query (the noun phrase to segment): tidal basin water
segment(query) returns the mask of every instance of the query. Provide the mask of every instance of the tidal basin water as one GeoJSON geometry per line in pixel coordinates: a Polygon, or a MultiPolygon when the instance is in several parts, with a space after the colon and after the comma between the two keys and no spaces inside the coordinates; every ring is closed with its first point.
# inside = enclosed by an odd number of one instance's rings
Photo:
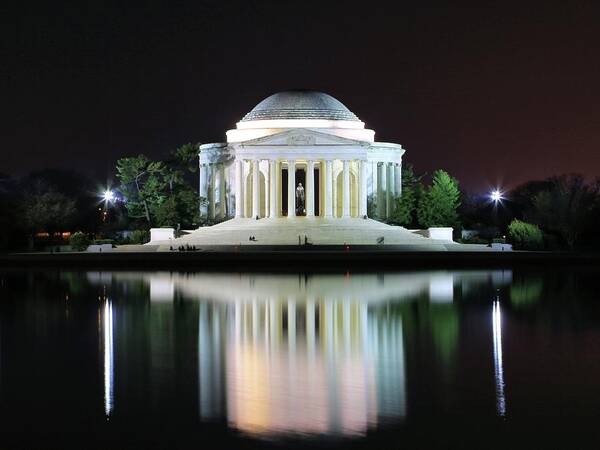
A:
{"type": "Polygon", "coordinates": [[[0,437],[4,448],[91,448],[198,448],[209,443],[231,448],[302,446],[355,447],[477,447],[583,445],[595,438],[600,408],[600,301],[598,294],[599,270],[557,268],[541,270],[529,269],[303,274],[32,270],[7,270],[0,272],[0,437]]]}

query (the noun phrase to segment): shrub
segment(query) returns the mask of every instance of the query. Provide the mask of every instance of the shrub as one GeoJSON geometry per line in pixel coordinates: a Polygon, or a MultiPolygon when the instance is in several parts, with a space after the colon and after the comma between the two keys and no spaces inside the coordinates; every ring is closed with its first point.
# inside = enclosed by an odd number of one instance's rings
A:
{"type": "Polygon", "coordinates": [[[527,223],[515,219],[508,225],[508,235],[515,249],[532,250],[538,250],[543,248],[543,236],[541,231],[537,225],[527,223]]]}
{"type": "Polygon", "coordinates": [[[475,236],[465,239],[460,239],[460,243],[461,242],[465,244],[470,244],[487,245],[489,244],[489,240],[481,238],[480,236],[475,236]]]}
{"type": "Polygon", "coordinates": [[[90,243],[90,240],[88,236],[82,232],[76,232],[70,236],[69,241],[72,248],[77,251],[82,251],[86,250],[90,243]]]}
{"type": "Polygon", "coordinates": [[[134,230],[132,234],[131,241],[132,244],[144,244],[150,241],[150,234],[148,230],[134,230]]]}
{"type": "Polygon", "coordinates": [[[128,237],[123,237],[125,238],[120,238],[116,239],[116,244],[119,245],[126,245],[131,244],[131,239],[128,237]]]}

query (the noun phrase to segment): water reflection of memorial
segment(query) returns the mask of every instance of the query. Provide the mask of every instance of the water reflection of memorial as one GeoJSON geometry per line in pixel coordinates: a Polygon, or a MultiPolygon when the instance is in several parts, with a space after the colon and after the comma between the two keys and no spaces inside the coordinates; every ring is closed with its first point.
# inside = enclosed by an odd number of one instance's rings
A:
{"type": "MultiPolygon", "coordinates": [[[[292,433],[359,435],[382,424],[402,422],[407,412],[405,337],[403,315],[395,307],[425,297],[434,313],[440,312],[444,320],[452,310],[455,291],[467,292],[479,284],[500,285],[510,281],[510,272],[443,272],[391,274],[321,275],[186,274],[176,273],[116,274],[120,281],[142,277],[149,288],[152,307],[163,314],[191,301],[197,301],[195,309],[198,319],[197,357],[198,361],[198,407],[201,420],[225,420],[234,428],[257,435],[292,433]]],[[[112,393],[112,377],[105,376],[112,393]]],[[[106,361],[113,367],[112,355],[106,361]]],[[[446,342],[449,338],[447,334],[440,334],[446,342]]]]}

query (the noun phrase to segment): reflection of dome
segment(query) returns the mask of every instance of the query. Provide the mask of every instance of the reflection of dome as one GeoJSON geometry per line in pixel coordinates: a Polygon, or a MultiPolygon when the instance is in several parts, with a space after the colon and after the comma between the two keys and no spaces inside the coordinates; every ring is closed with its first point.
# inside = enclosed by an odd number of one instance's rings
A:
{"type": "Polygon", "coordinates": [[[242,120],[242,122],[261,120],[302,119],[317,119],[330,120],[359,121],[358,117],[339,101],[330,95],[321,92],[308,90],[291,90],[274,94],[263,100],[247,114],[242,120]]]}

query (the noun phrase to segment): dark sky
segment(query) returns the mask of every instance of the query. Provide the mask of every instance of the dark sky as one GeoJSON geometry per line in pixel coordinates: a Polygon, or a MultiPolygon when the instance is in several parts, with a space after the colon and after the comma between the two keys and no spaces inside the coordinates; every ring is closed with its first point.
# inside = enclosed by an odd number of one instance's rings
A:
{"type": "Polygon", "coordinates": [[[512,186],[525,180],[565,172],[581,172],[591,177],[600,176],[600,7],[574,2],[541,3],[535,7],[496,1],[497,6],[426,8],[423,2],[260,1],[221,2],[165,2],[137,8],[129,2],[80,2],[69,4],[50,1],[45,8],[21,1],[19,6],[1,6],[0,49],[2,53],[0,172],[17,175],[45,167],[75,168],[102,180],[111,175],[116,158],[141,153],[160,159],[181,143],[223,141],[225,132],[261,99],[274,92],[291,88],[308,88],[326,91],[343,102],[376,132],[377,140],[401,143],[407,150],[404,159],[423,172],[445,167],[470,190],[484,190],[493,185],[512,186]]]}

